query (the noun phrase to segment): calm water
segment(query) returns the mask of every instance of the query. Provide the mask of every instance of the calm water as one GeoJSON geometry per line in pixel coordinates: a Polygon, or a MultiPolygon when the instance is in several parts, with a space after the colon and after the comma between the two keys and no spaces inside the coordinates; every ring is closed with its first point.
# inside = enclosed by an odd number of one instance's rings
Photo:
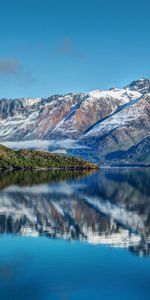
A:
{"type": "Polygon", "coordinates": [[[76,172],[0,172],[0,299],[65,300],[101,300],[105,299],[111,300],[150,299],[150,169],[103,169],[96,173],[91,174],[76,172]]]}

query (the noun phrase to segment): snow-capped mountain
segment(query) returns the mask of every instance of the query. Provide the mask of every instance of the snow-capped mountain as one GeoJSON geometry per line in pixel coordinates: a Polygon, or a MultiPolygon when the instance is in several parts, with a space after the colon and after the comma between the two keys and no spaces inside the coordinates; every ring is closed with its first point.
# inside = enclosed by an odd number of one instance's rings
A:
{"type": "Polygon", "coordinates": [[[138,91],[142,93],[143,94],[145,93],[149,93],[150,91],[150,79],[143,78],[135,81],[134,81],[127,86],[125,87],[128,89],[134,91],[138,91]]]}
{"type": "Polygon", "coordinates": [[[17,99],[13,100],[3,99],[0,102],[0,142],[13,147],[21,147],[21,143],[17,142],[22,142],[23,147],[44,148],[53,151],[61,151],[70,154],[79,155],[102,164],[150,164],[150,160],[149,155],[145,157],[144,153],[149,153],[150,119],[150,79],[140,79],[121,89],[113,88],[106,91],[97,90],[84,93],[61,95],[52,96],[46,99],[42,98],[30,99],[17,99]],[[138,151],[138,155],[134,153],[138,151]]]}

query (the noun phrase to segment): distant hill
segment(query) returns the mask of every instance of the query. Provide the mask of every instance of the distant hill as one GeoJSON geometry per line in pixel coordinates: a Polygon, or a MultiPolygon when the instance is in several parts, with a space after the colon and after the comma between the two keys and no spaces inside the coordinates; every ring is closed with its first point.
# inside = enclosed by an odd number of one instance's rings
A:
{"type": "Polygon", "coordinates": [[[0,146],[0,168],[3,169],[72,169],[79,170],[81,169],[85,170],[92,169],[96,169],[99,167],[98,166],[76,157],[71,157],[63,155],[56,154],[52,154],[47,152],[36,151],[32,150],[19,150],[15,151],[1,145],[0,146]]]}

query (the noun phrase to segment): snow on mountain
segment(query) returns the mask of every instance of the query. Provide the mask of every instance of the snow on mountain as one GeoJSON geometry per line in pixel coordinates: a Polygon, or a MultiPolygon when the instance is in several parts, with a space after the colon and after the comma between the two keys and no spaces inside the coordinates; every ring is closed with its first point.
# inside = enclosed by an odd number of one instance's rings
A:
{"type": "Polygon", "coordinates": [[[50,139],[54,136],[73,138],[77,138],[90,126],[100,118],[102,118],[110,114],[120,106],[140,96],[140,93],[133,91],[127,91],[123,89],[116,89],[109,91],[93,91],[88,93],[74,94],[70,94],[63,96],[52,97],[48,99],[36,98],[38,99],[22,99],[12,100],[2,99],[0,103],[0,125],[1,129],[0,136],[0,140],[20,140],[43,139],[50,139]]]}
{"type": "Polygon", "coordinates": [[[88,93],[91,97],[96,98],[106,98],[104,97],[110,98],[114,98],[120,100],[122,98],[127,100],[128,101],[130,100],[128,99],[133,99],[137,98],[142,94],[137,91],[133,91],[129,89],[121,89],[113,88],[113,89],[101,91],[99,90],[92,91],[88,93]]]}
{"type": "Polygon", "coordinates": [[[24,106],[31,106],[36,104],[40,102],[41,102],[42,99],[40,98],[24,98],[22,99],[23,105],[24,106]]]}
{"type": "Polygon", "coordinates": [[[138,118],[139,114],[141,114],[141,106],[139,106],[139,107],[135,105],[137,103],[142,99],[141,96],[139,98],[131,100],[132,101],[125,103],[127,104],[122,105],[114,112],[112,114],[96,123],[90,130],[90,131],[84,134],[84,138],[90,136],[94,137],[98,135],[98,136],[106,134],[117,128],[121,126],[125,126],[126,125],[130,122],[136,118],[138,118]]]}
{"type": "Polygon", "coordinates": [[[148,93],[150,92],[150,79],[142,78],[141,79],[131,82],[128,86],[124,87],[128,90],[137,91],[143,94],[148,93]]]}
{"type": "Polygon", "coordinates": [[[82,156],[101,162],[106,162],[104,152],[107,154],[114,151],[126,150],[135,145],[141,142],[142,139],[149,137],[150,127],[150,79],[140,79],[121,89],[115,88],[108,90],[96,90],[84,93],[61,95],[55,95],[45,99],[44,98],[26,99],[27,98],[11,100],[5,99],[0,100],[0,143],[10,142],[27,141],[26,145],[30,144],[30,148],[36,148],[36,142],[29,141],[37,141],[37,147],[46,141],[50,141],[49,147],[47,143],[45,150],[60,151],[64,153],[69,153],[82,156]],[[69,147],[64,147],[68,140],[72,140],[75,147],[73,153],[73,149],[69,152],[69,147]],[[58,146],[58,142],[62,142],[63,146],[58,146]],[[58,141],[53,143],[53,147],[51,141],[58,141]],[[89,154],[86,149],[89,147],[89,154]],[[84,151],[80,150],[83,146],[84,151]],[[76,149],[78,146],[78,152],[76,149]]]}

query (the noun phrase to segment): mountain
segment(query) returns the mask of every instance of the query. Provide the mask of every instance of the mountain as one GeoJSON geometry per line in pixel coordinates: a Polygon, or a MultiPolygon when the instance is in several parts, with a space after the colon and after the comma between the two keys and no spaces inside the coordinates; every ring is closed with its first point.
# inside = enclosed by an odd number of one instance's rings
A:
{"type": "Polygon", "coordinates": [[[125,87],[128,88],[130,90],[134,91],[138,91],[143,94],[145,93],[149,93],[150,91],[150,79],[143,78],[135,81],[134,81],[127,86],[125,87]]]}
{"type": "Polygon", "coordinates": [[[82,170],[98,169],[98,166],[97,166],[82,159],[75,157],[66,156],[61,154],[57,154],[32,150],[13,150],[1,145],[0,146],[0,169],[67,169],[82,170]]]}
{"type": "Polygon", "coordinates": [[[47,98],[25,99],[1,99],[0,104],[0,142],[5,145],[15,148],[23,147],[24,148],[42,148],[52,151],[66,153],[70,155],[77,155],[95,162],[108,165],[125,164],[135,165],[139,164],[150,165],[150,160],[149,156],[150,148],[149,144],[150,128],[150,79],[140,79],[121,89],[115,88],[105,91],[97,90],[86,93],[71,94],[63,95],[57,95],[47,98]]]}

